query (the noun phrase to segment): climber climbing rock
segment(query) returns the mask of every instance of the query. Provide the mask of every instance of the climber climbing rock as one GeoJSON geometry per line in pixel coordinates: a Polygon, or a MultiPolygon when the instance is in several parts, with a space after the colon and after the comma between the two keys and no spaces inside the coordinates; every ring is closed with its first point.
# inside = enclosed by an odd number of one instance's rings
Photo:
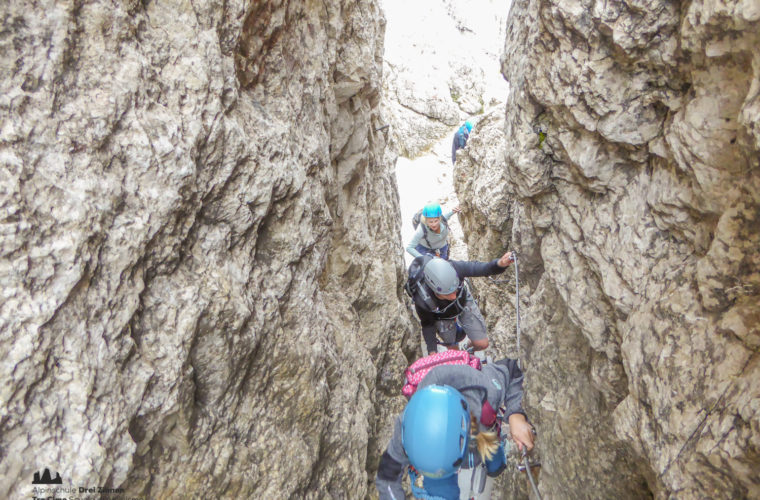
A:
{"type": "Polygon", "coordinates": [[[426,254],[438,256],[448,261],[449,252],[448,235],[449,235],[448,220],[455,214],[462,211],[458,206],[446,214],[443,214],[441,207],[438,203],[429,203],[420,211],[415,214],[412,221],[416,231],[406,248],[407,252],[416,258],[426,254]]]}
{"type": "Polygon", "coordinates": [[[469,277],[490,276],[502,273],[514,260],[511,252],[506,252],[502,257],[489,262],[465,261],[449,261],[428,255],[417,257],[410,264],[405,290],[412,299],[422,327],[422,334],[429,354],[436,352],[438,342],[436,337],[440,336],[442,344],[450,348],[456,348],[458,343],[467,336],[472,347],[475,351],[486,349],[489,344],[485,322],[476,302],[464,282],[464,278],[469,277]]]}
{"type": "Polygon", "coordinates": [[[454,135],[452,145],[452,164],[455,164],[456,160],[456,151],[460,149],[464,149],[466,145],[470,133],[472,129],[472,124],[468,119],[457,131],[454,135]]]}
{"type": "MultiPolygon", "coordinates": [[[[409,470],[413,493],[418,498],[434,498],[453,500],[460,498],[460,484],[457,477],[461,469],[469,470],[479,468],[492,477],[499,475],[506,466],[504,447],[500,437],[501,420],[497,416],[498,409],[509,424],[511,437],[520,450],[533,448],[532,429],[522,408],[523,376],[515,360],[504,359],[486,365],[479,370],[468,365],[442,365],[431,369],[419,384],[402,414],[397,417],[391,439],[381,459],[376,479],[380,500],[400,500],[406,498],[401,484],[404,473],[409,470]]],[[[486,486],[470,482],[468,497],[480,494],[486,486]]]]}

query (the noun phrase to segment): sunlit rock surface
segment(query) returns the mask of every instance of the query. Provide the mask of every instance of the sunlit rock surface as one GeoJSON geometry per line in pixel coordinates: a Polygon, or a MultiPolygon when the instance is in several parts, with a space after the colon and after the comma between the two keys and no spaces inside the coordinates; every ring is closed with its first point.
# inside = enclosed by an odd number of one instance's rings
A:
{"type": "Polygon", "coordinates": [[[383,118],[390,127],[390,146],[403,157],[414,158],[430,151],[442,136],[449,135],[452,127],[459,126],[467,119],[482,114],[489,106],[505,102],[508,88],[499,72],[499,57],[509,5],[509,0],[473,0],[466,2],[443,0],[412,2],[404,0],[379,0],[388,19],[385,42],[383,87],[384,91],[383,118]]]}
{"type": "MultiPolygon", "coordinates": [[[[394,415],[402,408],[398,379],[419,341],[399,289],[404,276],[392,153],[386,145],[412,157],[490,100],[463,65],[457,79],[395,75],[395,82],[381,83],[384,20],[377,5],[361,0],[316,4],[287,2],[22,2],[3,2],[0,36],[0,251],[0,497],[30,498],[33,474],[49,467],[67,484],[124,488],[127,494],[147,498],[361,498],[374,493],[371,481],[394,415]],[[382,85],[404,112],[378,111],[382,85]]],[[[539,433],[540,487],[546,498],[755,498],[760,496],[760,330],[760,97],[760,9],[756,2],[552,2],[517,1],[511,14],[503,71],[512,86],[504,117],[487,114],[479,121],[456,172],[471,257],[486,260],[510,246],[519,250],[523,361],[527,370],[526,405],[539,433]]],[[[475,281],[496,354],[516,354],[513,268],[499,282],[475,281]]],[[[499,482],[503,499],[527,496],[525,477],[512,471],[499,482]]],[[[471,26],[453,2],[441,2],[458,33],[471,26]]]]}
{"type": "MultiPolygon", "coordinates": [[[[496,157],[491,142],[471,142],[456,171],[459,198],[471,210],[462,220],[472,256],[488,258],[494,248],[509,242],[520,254],[523,360],[527,368],[526,403],[539,434],[540,488],[545,498],[758,498],[760,494],[760,231],[760,4],[699,1],[682,4],[655,2],[537,1],[515,1],[509,22],[503,70],[511,85],[504,127],[496,120],[480,125],[505,132],[504,156],[496,157]]],[[[484,290],[490,321],[508,323],[514,314],[514,287],[484,290]]],[[[514,331],[499,333],[498,345],[514,346],[514,331]]],[[[514,487],[526,491],[524,475],[514,487]]],[[[513,498],[515,491],[505,491],[502,498],[513,498]]]]}
{"type": "Polygon", "coordinates": [[[220,1],[160,2],[10,2],[3,2],[0,38],[0,207],[2,211],[0,273],[0,498],[30,498],[33,473],[48,467],[60,473],[65,484],[117,487],[146,498],[361,498],[368,490],[391,417],[402,407],[397,378],[413,349],[410,318],[400,300],[403,275],[396,188],[378,113],[384,20],[376,4],[362,0],[321,3],[220,1]]]}

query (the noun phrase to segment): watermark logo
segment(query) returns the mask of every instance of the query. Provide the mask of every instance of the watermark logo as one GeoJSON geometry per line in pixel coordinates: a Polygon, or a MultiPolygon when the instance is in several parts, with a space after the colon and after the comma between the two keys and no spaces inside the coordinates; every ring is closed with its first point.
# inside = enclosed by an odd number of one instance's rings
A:
{"type": "Polygon", "coordinates": [[[34,473],[34,478],[31,484],[43,484],[47,485],[58,484],[62,484],[62,479],[59,473],[55,472],[55,478],[51,477],[51,473],[49,468],[45,468],[41,475],[39,471],[34,473]]]}
{"type": "Polygon", "coordinates": [[[50,468],[46,468],[41,472],[35,472],[32,483],[33,486],[28,486],[31,490],[31,500],[146,500],[142,497],[130,496],[126,493],[125,488],[118,487],[117,488],[97,485],[93,486],[82,486],[70,483],[64,486],[60,473],[56,472],[51,472],[50,468]]]}

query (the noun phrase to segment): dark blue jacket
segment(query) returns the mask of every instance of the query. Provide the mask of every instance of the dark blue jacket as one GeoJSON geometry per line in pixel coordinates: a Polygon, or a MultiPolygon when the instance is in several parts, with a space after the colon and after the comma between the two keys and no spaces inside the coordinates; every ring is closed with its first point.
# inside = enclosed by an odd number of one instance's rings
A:
{"type": "Polygon", "coordinates": [[[456,159],[456,150],[465,148],[469,136],[469,132],[464,124],[459,129],[454,135],[452,146],[452,164],[454,164],[456,159]]]}

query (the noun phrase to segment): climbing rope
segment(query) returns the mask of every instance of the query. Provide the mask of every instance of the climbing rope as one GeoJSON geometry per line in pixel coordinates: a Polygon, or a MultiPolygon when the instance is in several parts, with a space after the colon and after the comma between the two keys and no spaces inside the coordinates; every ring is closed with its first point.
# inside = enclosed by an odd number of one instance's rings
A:
{"type": "MultiPolygon", "coordinates": [[[[519,279],[519,259],[516,251],[512,249],[512,253],[515,276],[515,298],[516,320],[516,341],[517,361],[518,367],[522,372],[523,368],[521,350],[521,337],[519,279]]],[[[537,499],[542,500],[530,467],[530,463],[528,457],[527,449],[523,448],[522,453],[524,469],[527,474],[533,491],[537,499]]],[[[507,283],[509,280],[496,280],[490,277],[489,280],[495,284],[507,283]]],[[[514,218],[515,220],[514,224],[518,226],[518,214],[516,213],[514,218]]],[[[535,466],[541,464],[533,464],[535,466]]],[[[535,436],[535,430],[533,432],[535,436]]]]}

